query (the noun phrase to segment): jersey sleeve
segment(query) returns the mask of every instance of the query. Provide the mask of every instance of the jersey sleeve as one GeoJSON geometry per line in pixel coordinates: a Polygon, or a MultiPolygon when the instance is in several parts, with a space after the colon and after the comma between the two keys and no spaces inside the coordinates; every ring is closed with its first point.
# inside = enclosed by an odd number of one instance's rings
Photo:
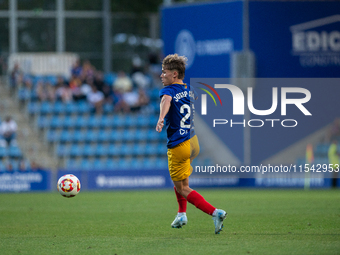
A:
{"type": "Polygon", "coordinates": [[[168,87],[165,87],[161,89],[159,93],[159,97],[162,98],[163,96],[164,95],[168,95],[172,97],[173,97],[173,91],[172,89],[168,87]]]}

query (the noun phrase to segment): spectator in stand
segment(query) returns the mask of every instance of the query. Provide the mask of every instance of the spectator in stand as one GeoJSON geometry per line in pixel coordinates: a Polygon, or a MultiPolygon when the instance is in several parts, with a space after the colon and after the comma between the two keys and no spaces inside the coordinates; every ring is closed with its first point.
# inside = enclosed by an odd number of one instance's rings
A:
{"type": "Polygon", "coordinates": [[[29,171],[35,172],[38,171],[42,171],[43,169],[36,161],[32,160],[29,167],[29,171]]]}
{"type": "Polygon", "coordinates": [[[62,100],[62,102],[66,103],[71,102],[73,98],[72,91],[69,86],[68,83],[64,83],[60,85],[58,85],[58,88],[56,90],[56,98],[62,100]]]}
{"type": "Polygon", "coordinates": [[[6,166],[5,171],[9,173],[13,173],[14,172],[14,168],[12,162],[9,161],[7,162],[5,168],[6,166]]]}
{"type": "Polygon", "coordinates": [[[94,78],[94,75],[96,70],[94,66],[92,66],[89,60],[85,60],[83,64],[82,69],[80,76],[80,77],[83,83],[84,82],[85,82],[87,78],[94,78]]]}
{"type": "Polygon", "coordinates": [[[131,79],[124,73],[126,72],[120,71],[117,78],[114,82],[113,87],[113,91],[118,94],[123,94],[128,91],[132,91],[131,90],[133,87],[133,83],[131,79]]]}
{"type": "Polygon", "coordinates": [[[2,139],[2,141],[0,144],[1,145],[5,147],[8,146],[17,144],[16,143],[16,139],[15,141],[17,129],[17,123],[13,120],[11,116],[7,116],[0,126],[0,135],[2,139]]]}
{"type": "Polygon", "coordinates": [[[99,71],[97,71],[96,73],[95,71],[95,76],[93,82],[93,83],[97,88],[100,91],[104,94],[105,100],[106,102],[111,103],[112,103],[111,92],[111,87],[107,84],[104,81],[104,76],[103,72],[99,71]]]}
{"type": "Polygon", "coordinates": [[[131,90],[123,94],[122,98],[122,102],[120,106],[121,110],[123,110],[123,112],[128,112],[132,111],[132,112],[140,110],[141,108],[149,103],[149,99],[143,89],[138,89],[138,91],[134,90],[131,89],[131,90]]]}
{"type": "Polygon", "coordinates": [[[71,70],[71,75],[76,77],[80,77],[82,72],[82,69],[79,58],[74,64],[71,70]]]}
{"type": "Polygon", "coordinates": [[[93,108],[96,114],[101,114],[103,110],[104,96],[104,95],[102,92],[98,90],[96,86],[92,85],[91,89],[92,88],[91,92],[89,92],[87,96],[87,100],[93,108]]]}
{"type": "Polygon", "coordinates": [[[70,81],[69,84],[70,88],[72,92],[73,100],[75,101],[84,100],[86,99],[86,95],[83,93],[82,88],[82,80],[81,82],[80,78],[73,76],[70,81]]]}
{"type": "Polygon", "coordinates": [[[81,89],[82,95],[83,93],[86,97],[87,99],[87,95],[92,91],[92,86],[94,86],[93,81],[93,79],[91,78],[89,78],[82,84],[81,89]]]}
{"type": "Polygon", "coordinates": [[[55,100],[55,89],[53,85],[49,82],[45,83],[43,81],[39,81],[37,84],[36,90],[38,97],[40,101],[46,101],[46,100],[54,102],[55,100]]]}
{"type": "Polygon", "coordinates": [[[19,172],[26,172],[27,170],[27,164],[25,160],[21,160],[19,163],[19,172]]]}
{"type": "Polygon", "coordinates": [[[136,87],[140,88],[144,90],[148,89],[150,86],[150,79],[142,72],[140,71],[133,73],[131,77],[133,82],[136,86],[136,87]]]}
{"type": "Polygon", "coordinates": [[[10,81],[11,93],[13,93],[16,89],[18,85],[23,78],[23,73],[19,66],[19,63],[15,63],[13,69],[10,74],[10,81]]]}

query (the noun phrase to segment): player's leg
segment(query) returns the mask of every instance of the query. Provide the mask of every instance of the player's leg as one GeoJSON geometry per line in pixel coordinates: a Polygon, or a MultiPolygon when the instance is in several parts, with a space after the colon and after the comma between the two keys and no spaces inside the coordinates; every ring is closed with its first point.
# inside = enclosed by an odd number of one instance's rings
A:
{"type": "Polygon", "coordinates": [[[174,228],[180,228],[184,225],[186,225],[188,221],[187,218],[186,213],[187,205],[187,201],[181,194],[177,192],[176,187],[174,187],[174,189],[179,207],[178,212],[174,220],[171,225],[174,228]]]}
{"type": "Polygon", "coordinates": [[[197,208],[206,213],[212,216],[213,216],[213,220],[215,225],[215,234],[217,234],[222,230],[223,226],[223,222],[227,215],[227,214],[224,210],[218,209],[213,206],[208,202],[205,200],[203,196],[196,191],[191,189],[189,186],[189,178],[186,179],[181,181],[174,181],[175,186],[177,190],[182,196],[186,198],[188,202],[192,204],[197,208]]]}

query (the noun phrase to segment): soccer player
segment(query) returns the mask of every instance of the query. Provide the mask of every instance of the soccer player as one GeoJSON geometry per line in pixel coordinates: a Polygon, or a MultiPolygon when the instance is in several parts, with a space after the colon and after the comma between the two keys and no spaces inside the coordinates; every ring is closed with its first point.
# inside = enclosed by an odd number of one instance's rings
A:
{"type": "Polygon", "coordinates": [[[191,119],[193,115],[193,109],[190,103],[194,98],[194,94],[190,92],[190,86],[183,83],[185,73],[186,57],[173,54],[165,57],[162,64],[162,73],[160,76],[164,87],[160,92],[161,103],[160,104],[160,113],[156,128],[156,132],[161,132],[165,122],[167,134],[167,145],[168,165],[171,179],[172,179],[179,207],[178,213],[171,225],[174,228],[180,228],[187,223],[186,209],[187,207],[187,201],[206,213],[212,216],[215,226],[215,234],[218,234],[222,229],[223,225],[223,221],[226,217],[227,213],[221,209],[217,209],[209,203],[197,192],[189,187],[189,177],[192,172],[191,162],[199,154],[199,145],[197,137],[194,132],[193,123],[191,119]]]}

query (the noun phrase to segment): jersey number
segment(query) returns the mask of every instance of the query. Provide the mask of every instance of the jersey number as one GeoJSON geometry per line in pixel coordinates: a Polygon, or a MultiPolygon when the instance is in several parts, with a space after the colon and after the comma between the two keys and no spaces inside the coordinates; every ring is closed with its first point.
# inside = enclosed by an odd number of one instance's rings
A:
{"type": "Polygon", "coordinates": [[[190,117],[191,109],[189,105],[185,104],[183,104],[180,109],[180,113],[183,114],[184,114],[184,110],[187,109],[187,114],[181,119],[180,123],[180,127],[183,128],[190,128],[190,124],[186,125],[185,123],[188,118],[190,117]]]}

